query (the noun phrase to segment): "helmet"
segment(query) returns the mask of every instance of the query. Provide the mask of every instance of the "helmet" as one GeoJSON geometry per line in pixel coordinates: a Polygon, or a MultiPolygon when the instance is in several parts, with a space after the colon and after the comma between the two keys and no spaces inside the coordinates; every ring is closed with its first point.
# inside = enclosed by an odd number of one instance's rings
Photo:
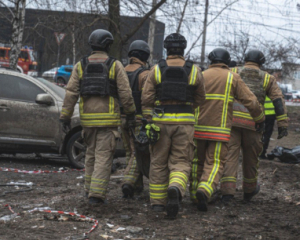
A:
{"type": "Polygon", "coordinates": [[[247,62],[254,62],[260,65],[264,64],[265,62],[265,57],[263,53],[261,51],[257,50],[251,50],[246,53],[244,61],[247,62]]]}
{"type": "Polygon", "coordinates": [[[185,37],[178,33],[172,33],[165,38],[164,43],[164,48],[168,49],[171,48],[180,48],[185,49],[187,45],[187,41],[186,41],[185,37]]]}
{"type": "Polygon", "coordinates": [[[150,55],[150,50],[149,46],[145,41],[141,40],[137,40],[133,42],[132,42],[129,48],[128,56],[130,57],[131,52],[134,51],[142,51],[150,55]]]}
{"type": "Polygon", "coordinates": [[[211,62],[219,61],[225,63],[226,65],[230,65],[229,64],[231,60],[231,58],[229,52],[226,50],[221,48],[217,48],[215,49],[211,52],[209,53],[208,58],[211,62]]]}
{"type": "Polygon", "coordinates": [[[89,37],[89,38],[88,42],[90,46],[93,46],[101,48],[105,48],[109,45],[113,43],[114,39],[112,35],[109,31],[102,29],[96,29],[98,30],[94,30],[89,37]]]}

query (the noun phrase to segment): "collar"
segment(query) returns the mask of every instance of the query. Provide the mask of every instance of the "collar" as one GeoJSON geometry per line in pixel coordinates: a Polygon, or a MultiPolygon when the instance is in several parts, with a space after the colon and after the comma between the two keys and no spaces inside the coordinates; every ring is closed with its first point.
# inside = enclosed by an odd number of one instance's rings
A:
{"type": "Polygon", "coordinates": [[[222,68],[230,70],[229,69],[228,65],[224,64],[226,63],[215,63],[217,64],[212,64],[208,67],[211,68],[222,68]]]}
{"type": "Polygon", "coordinates": [[[244,66],[244,67],[248,67],[256,69],[260,69],[260,68],[259,64],[252,62],[246,62],[244,66]]]}
{"type": "Polygon", "coordinates": [[[92,51],[91,55],[98,54],[100,54],[108,56],[108,53],[103,51],[92,51]]]}
{"type": "Polygon", "coordinates": [[[131,57],[129,61],[130,64],[138,64],[142,66],[145,66],[146,64],[146,63],[135,57],[131,57]]]}
{"type": "Polygon", "coordinates": [[[167,57],[167,60],[176,59],[180,58],[179,59],[185,60],[183,56],[179,55],[170,55],[167,57]]]}

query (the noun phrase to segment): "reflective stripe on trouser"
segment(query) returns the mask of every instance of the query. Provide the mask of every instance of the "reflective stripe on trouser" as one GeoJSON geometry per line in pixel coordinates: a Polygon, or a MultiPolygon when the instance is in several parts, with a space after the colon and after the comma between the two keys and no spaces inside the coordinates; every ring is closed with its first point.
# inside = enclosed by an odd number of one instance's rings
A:
{"type": "MultiPolygon", "coordinates": [[[[126,151],[126,168],[124,174],[123,184],[128,184],[132,186],[133,188],[138,187],[143,187],[143,180],[142,175],[138,168],[135,156],[134,141],[132,137],[131,138],[131,133],[129,129],[126,126],[126,119],[122,119],[122,126],[121,126],[124,145],[126,145],[127,146],[126,151]]],[[[138,134],[141,126],[141,123],[137,123],[137,125],[135,129],[135,134],[138,134]]]]}
{"type": "Polygon", "coordinates": [[[85,159],[85,191],[89,193],[89,197],[95,197],[105,199],[106,195],[107,187],[109,182],[111,171],[112,162],[116,144],[115,140],[118,135],[117,128],[102,128],[93,127],[89,128],[83,128],[83,132],[84,140],[87,146],[87,149],[85,159]]]}
{"type": "Polygon", "coordinates": [[[253,192],[256,188],[257,182],[259,161],[258,157],[262,151],[263,145],[261,139],[261,133],[243,128],[233,127],[232,129],[230,142],[229,143],[229,149],[222,179],[221,180],[221,189],[222,195],[234,195],[236,188],[236,179],[237,175],[239,158],[240,154],[240,150],[242,150],[243,159],[242,163],[243,175],[243,191],[247,193],[253,192]],[[235,182],[233,181],[235,177],[235,182]]]}
{"type": "Polygon", "coordinates": [[[223,168],[228,151],[228,143],[224,142],[213,141],[207,140],[197,140],[197,147],[198,165],[197,174],[198,174],[197,178],[199,183],[197,189],[204,192],[209,199],[217,187],[223,171],[223,168]]]}
{"type": "Polygon", "coordinates": [[[154,146],[150,146],[151,161],[150,168],[150,175],[149,177],[150,183],[149,187],[150,191],[150,199],[151,205],[166,205],[167,201],[167,191],[168,187],[176,186],[180,190],[182,198],[184,197],[189,174],[191,170],[191,164],[193,156],[194,143],[193,145],[194,125],[185,125],[163,124],[155,123],[161,128],[160,138],[154,146]]]}

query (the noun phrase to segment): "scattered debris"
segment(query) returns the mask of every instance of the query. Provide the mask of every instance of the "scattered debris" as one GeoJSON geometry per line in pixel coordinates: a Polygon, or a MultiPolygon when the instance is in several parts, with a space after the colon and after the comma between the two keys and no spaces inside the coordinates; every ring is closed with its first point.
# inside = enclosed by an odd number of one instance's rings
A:
{"type": "Polygon", "coordinates": [[[126,230],[130,233],[134,234],[139,233],[143,231],[143,228],[131,226],[127,226],[129,227],[126,227],[126,230]]]}
{"type": "Polygon", "coordinates": [[[1,222],[5,223],[10,221],[18,216],[18,214],[16,213],[10,215],[6,215],[0,218],[0,222],[1,222]]]}
{"type": "Polygon", "coordinates": [[[281,161],[285,163],[291,163],[295,164],[300,163],[300,146],[297,146],[292,149],[284,148],[285,147],[280,147],[276,146],[268,155],[267,153],[267,158],[270,160],[274,160],[272,159],[277,158],[281,161]]]}

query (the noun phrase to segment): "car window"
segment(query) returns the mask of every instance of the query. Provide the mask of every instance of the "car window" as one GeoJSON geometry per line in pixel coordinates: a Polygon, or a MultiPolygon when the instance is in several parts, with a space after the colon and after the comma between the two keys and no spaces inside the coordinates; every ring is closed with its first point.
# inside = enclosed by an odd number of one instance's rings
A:
{"type": "Polygon", "coordinates": [[[35,102],[37,94],[45,93],[45,91],[44,91],[33,83],[23,78],[15,76],[3,74],[0,74],[0,98],[10,99],[23,101],[34,102],[35,102]]]}
{"type": "Polygon", "coordinates": [[[26,60],[29,58],[28,55],[29,54],[25,51],[21,51],[19,55],[19,58],[26,60]]]}
{"type": "Polygon", "coordinates": [[[69,67],[65,67],[65,71],[68,72],[72,72],[72,69],[74,68],[69,67]]]}
{"type": "Polygon", "coordinates": [[[5,56],[6,50],[0,50],[0,58],[5,58],[5,56]]]}

